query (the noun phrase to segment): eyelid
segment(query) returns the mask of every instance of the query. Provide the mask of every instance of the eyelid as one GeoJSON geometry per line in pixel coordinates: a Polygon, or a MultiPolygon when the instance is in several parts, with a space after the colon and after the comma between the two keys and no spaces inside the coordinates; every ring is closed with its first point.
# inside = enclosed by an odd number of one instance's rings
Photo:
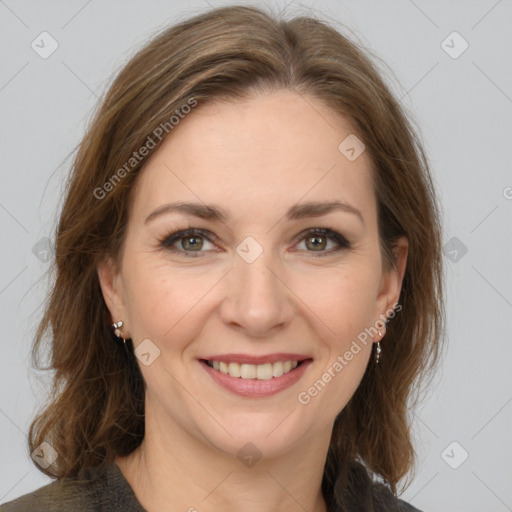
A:
{"type": "Polygon", "coordinates": [[[348,240],[340,233],[333,228],[325,227],[319,228],[308,228],[302,231],[295,236],[293,240],[296,241],[301,241],[308,235],[320,234],[335,240],[339,241],[339,243],[343,242],[348,244],[348,240]]]}
{"type": "Polygon", "coordinates": [[[343,235],[333,228],[325,227],[321,228],[308,228],[300,232],[293,240],[297,242],[303,242],[308,236],[321,235],[332,240],[337,244],[336,248],[324,251],[304,251],[312,254],[314,256],[321,256],[336,253],[342,250],[350,249],[353,245],[343,235]]]}
{"type": "MultiPolygon", "coordinates": [[[[176,242],[188,236],[200,236],[206,239],[211,243],[213,243],[218,240],[218,237],[211,232],[207,230],[196,228],[190,226],[184,229],[179,229],[173,230],[160,239],[159,240],[159,246],[165,249],[173,251],[172,246],[176,242]]],[[[189,254],[195,251],[174,250],[174,252],[178,253],[189,254]]],[[[206,251],[196,251],[199,254],[206,251]]]]}

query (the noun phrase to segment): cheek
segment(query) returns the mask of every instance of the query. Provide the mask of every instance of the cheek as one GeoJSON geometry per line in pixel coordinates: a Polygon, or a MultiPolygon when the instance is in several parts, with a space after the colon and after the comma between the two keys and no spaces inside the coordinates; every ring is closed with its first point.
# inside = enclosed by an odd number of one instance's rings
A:
{"type": "Polygon", "coordinates": [[[310,308],[326,326],[330,345],[340,350],[363,330],[373,324],[376,319],[373,318],[377,293],[378,276],[370,265],[355,264],[351,265],[347,264],[344,268],[330,269],[316,275],[307,277],[304,273],[296,277],[296,282],[294,288],[298,290],[297,295],[303,299],[306,306],[310,308]]]}
{"type": "Polygon", "coordinates": [[[355,391],[364,374],[372,348],[372,336],[370,328],[376,320],[373,316],[377,291],[377,281],[379,277],[370,265],[347,265],[343,270],[339,268],[337,272],[331,271],[321,287],[318,281],[301,278],[301,296],[307,297],[307,307],[317,314],[324,328],[320,328],[323,334],[320,350],[322,362],[308,388],[303,390],[304,394],[299,397],[300,403],[315,403],[312,409],[329,410],[334,418],[347,403],[355,391]]]}
{"type": "Polygon", "coordinates": [[[365,330],[372,325],[372,309],[371,304],[372,294],[368,292],[368,287],[359,286],[361,282],[344,280],[341,292],[330,294],[330,300],[324,302],[321,318],[329,328],[326,332],[321,349],[321,362],[307,388],[304,388],[298,398],[301,404],[315,404],[308,410],[313,416],[325,414],[328,410],[331,422],[347,404],[355,392],[365,372],[372,350],[372,336],[370,332],[365,330]]]}
{"type": "Polygon", "coordinates": [[[165,342],[172,338],[174,348],[178,348],[180,338],[184,336],[184,331],[193,330],[197,324],[193,320],[200,308],[200,304],[205,301],[207,293],[219,279],[204,270],[192,268],[177,270],[164,261],[154,262],[158,259],[153,255],[142,255],[125,262],[130,270],[127,280],[126,294],[130,323],[130,327],[135,344],[146,338],[153,339],[160,347],[165,342]]]}

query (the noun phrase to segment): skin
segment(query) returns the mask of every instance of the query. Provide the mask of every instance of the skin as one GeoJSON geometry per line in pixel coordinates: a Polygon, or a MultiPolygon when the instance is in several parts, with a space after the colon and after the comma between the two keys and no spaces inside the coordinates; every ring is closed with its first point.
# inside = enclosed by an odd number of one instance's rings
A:
{"type": "Polygon", "coordinates": [[[397,270],[384,271],[378,239],[376,201],[370,177],[370,161],[365,152],[352,163],[337,148],[353,130],[343,118],[329,110],[319,100],[284,90],[240,101],[220,102],[197,106],[173,131],[146,163],[132,197],[126,238],[118,263],[106,258],[98,269],[103,295],[114,321],[123,320],[123,337],[132,337],[135,347],[148,338],[161,352],[149,366],[139,364],[146,383],[146,436],[140,448],[127,457],[115,459],[142,505],[149,511],[189,510],[208,511],[326,511],[320,487],[333,422],[355,391],[367,366],[373,343],[382,338],[376,335],[306,406],[298,402],[298,394],[309,389],[362,332],[391,310],[398,300],[407,256],[407,240],[399,241],[397,270]],[[218,386],[199,363],[197,358],[224,353],[268,354],[279,352],[300,353],[314,360],[298,382],[278,394],[264,398],[242,398],[218,386]],[[146,223],[145,218],[159,206],[176,200],[220,205],[232,217],[224,223],[176,213],[165,213],[146,223]],[[362,212],[362,218],[340,210],[316,218],[285,220],[284,213],[298,202],[343,200],[362,212]],[[211,242],[203,238],[198,258],[183,256],[188,238],[175,241],[176,254],[158,244],[169,232],[191,226],[206,230],[218,237],[211,242]],[[310,235],[298,242],[293,237],[309,228],[331,227],[348,239],[352,247],[328,253],[338,243],[320,236],[324,257],[314,250],[310,235]],[[240,257],[235,248],[249,235],[263,248],[263,253],[250,264],[240,257]],[[249,441],[263,454],[253,467],[246,467],[235,455],[249,441]]]}

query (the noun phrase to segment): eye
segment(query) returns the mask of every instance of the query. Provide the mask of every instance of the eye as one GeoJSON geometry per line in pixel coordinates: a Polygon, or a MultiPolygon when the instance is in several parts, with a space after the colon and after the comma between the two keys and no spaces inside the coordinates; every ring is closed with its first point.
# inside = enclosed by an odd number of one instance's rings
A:
{"type": "MultiPolygon", "coordinates": [[[[169,234],[158,243],[161,247],[176,253],[183,253],[185,256],[196,257],[196,255],[190,253],[200,253],[205,246],[205,242],[211,244],[208,234],[202,230],[194,228],[187,228],[189,229],[176,231],[169,234]],[[176,244],[179,247],[175,247],[176,244]]],[[[211,238],[215,238],[213,235],[211,238]]]]}
{"type": "Polygon", "coordinates": [[[295,238],[305,245],[307,252],[319,253],[314,256],[324,256],[345,249],[349,249],[351,246],[344,236],[334,230],[327,228],[314,228],[301,233],[295,238]],[[334,247],[328,248],[329,242],[334,243],[334,247]]]}
{"type": "MultiPolygon", "coordinates": [[[[214,235],[206,231],[196,228],[189,227],[188,229],[175,231],[165,236],[159,243],[160,247],[175,253],[179,253],[187,257],[198,257],[205,250],[212,250],[204,245],[209,243],[213,248],[212,240],[217,239],[214,235]]],[[[306,252],[317,253],[315,256],[325,256],[344,249],[349,249],[351,246],[344,236],[329,228],[313,228],[302,232],[296,236],[294,240],[305,244],[306,252]],[[330,243],[334,243],[334,247],[328,247],[330,243]]]]}

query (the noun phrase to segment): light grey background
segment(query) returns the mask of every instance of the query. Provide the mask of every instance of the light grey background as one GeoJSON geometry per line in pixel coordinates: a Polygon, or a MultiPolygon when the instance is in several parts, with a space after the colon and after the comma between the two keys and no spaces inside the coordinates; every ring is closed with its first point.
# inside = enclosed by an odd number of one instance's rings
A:
{"type": "MultiPolygon", "coordinates": [[[[512,4],[511,0],[451,1],[400,0],[388,1],[288,2],[288,14],[318,11],[353,30],[362,44],[371,48],[395,73],[394,91],[417,120],[430,158],[443,209],[447,263],[448,346],[444,362],[432,390],[416,411],[414,426],[418,452],[418,470],[403,497],[424,511],[500,512],[512,509],[512,388],[510,323],[512,308],[511,240],[512,180],[512,74],[510,64],[512,51],[512,4]],[[470,46],[458,57],[465,40],[470,46]]],[[[226,2],[152,0],[47,2],[0,0],[0,130],[1,185],[0,194],[1,251],[0,256],[1,371],[0,446],[0,504],[52,481],[32,466],[25,439],[34,410],[45,397],[45,385],[30,368],[28,354],[46,288],[45,237],[52,237],[64,179],[70,167],[68,156],[79,141],[95,105],[114,74],[140,44],[165,25],[226,2]],[[45,30],[59,43],[56,51],[44,60],[30,45],[45,30]]],[[[267,1],[269,5],[284,7],[286,2],[267,1]]]]}

